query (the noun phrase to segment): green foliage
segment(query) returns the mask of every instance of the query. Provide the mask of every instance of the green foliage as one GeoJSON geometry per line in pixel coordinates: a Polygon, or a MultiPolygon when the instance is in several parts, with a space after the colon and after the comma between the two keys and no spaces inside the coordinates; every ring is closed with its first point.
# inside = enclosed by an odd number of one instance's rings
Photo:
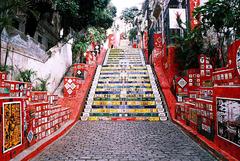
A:
{"type": "Polygon", "coordinates": [[[110,14],[112,14],[110,10],[108,9],[101,10],[95,9],[93,13],[94,13],[94,18],[90,25],[92,26],[99,27],[106,29],[110,28],[111,27],[114,20],[113,21],[113,16],[110,14]]]}
{"type": "Polygon", "coordinates": [[[75,39],[74,43],[72,47],[73,57],[73,62],[76,63],[80,63],[84,61],[83,54],[87,49],[91,41],[90,40],[90,36],[86,34],[77,34],[76,38],[75,39]]]}
{"type": "Polygon", "coordinates": [[[50,76],[49,74],[48,78],[45,79],[41,78],[37,78],[37,81],[39,81],[39,84],[35,85],[37,86],[32,89],[35,91],[47,91],[47,86],[51,83],[48,83],[48,81],[50,77],[50,76]]]}
{"type": "MultiPolygon", "coordinates": [[[[176,50],[176,62],[179,66],[180,70],[198,67],[198,54],[205,54],[210,57],[212,65],[216,67],[224,66],[225,62],[224,57],[224,52],[226,58],[226,50],[224,51],[231,42],[233,35],[235,38],[239,37],[240,25],[240,0],[234,0],[230,1],[226,0],[210,0],[202,6],[196,9],[194,12],[195,17],[197,18],[201,17],[199,25],[194,28],[190,30],[189,23],[187,24],[187,28],[184,32],[184,36],[174,35],[173,38],[175,40],[176,50]],[[218,41],[217,44],[208,38],[208,33],[212,31],[216,33],[218,41]],[[221,56],[222,60],[219,59],[221,56]]],[[[180,27],[184,30],[181,20],[177,16],[177,21],[180,27]]]]}
{"type": "Polygon", "coordinates": [[[117,9],[115,6],[111,5],[110,4],[108,8],[109,12],[113,18],[116,17],[117,9]]]}
{"type": "Polygon", "coordinates": [[[60,13],[64,15],[69,14],[69,16],[78,16],[79,4],[77,0],[70,0],[72,1],[66,0],[55,0],[56,7],[60,13]]]}
{"type": "Polygon", "coordinates": [[[3,65],[5,66],[1,65],[0,66],[0,71],[3,72],[9,73],[9,72],[13,70],[13,66],[3,65]]]}
{"type": "Polygon", "coordinates": [[[207,45],[212,47],[209,48],[215,47],[217,49],[212,49],[218,52],[215,56],[216,57],[221,57],[222,59],[222,66],[225,66],[226,63],[227,51],[228,46],[234,41],[233,36],[236,40],[240,38],[240,1],[238,0],[209,0],[209,1],[205,3],[206,4],[202,6],[197,8],[196,9],[194,13],[195,17],[201,17],[200,20],[200,26],[202,30],[202,34],[207,37],[208,36],[208,32],[213,30],[217,37],[217,43],[210,40],[207,45]]]}
{"type": "MultiPolygon", "coordinates": [[[[25,12],[30,9],[29,8],[31,5],[30,0],[1,0],[0,3],[0,37],[1,39],[2,32],[5,27],[7,29],[13,26],[14,21],[16,21],[17,17],[16,13],[20,10],[23,12],[25,12]]],[[[2,43],[0,40],[0,50],[2,47],[2,43]]],[[[1,61],[1,49],[0,51],[0,63],[1,61]]]]}
{"type": "Polygon", "coordinates": [[[109,5],[110,0],[76,0],[72,0],[70,4],[68,0],[55,0],[56,5],[59,12],[62,17],[62,28],[63,26],[65,32],[65,36],[69,30],[70,27],[74,29],[75,31],[79,31],[84,28],[87,28],[88,26],[101,27],[105,29],[107,29],[112,26],[113,20],[113,19],[116,15],[116,7],[109,5]]]}
{"type": "Polygon", "coordinates": [[[84,53],[85,53],[87,49],[91,42],[94,42],[98,44],[101,44],[104,39],[105,41],[106,37],[105,30],[103,28],[89,27],[85,33],[83,34],[78,34],[76,35],[72,49],[73,55],[73,62],[75,63],[79,63],[84,62],[83,52],[84,53]]]}
{"type": "Polygon", "coordinates": [[[132,23],[133,25],[134,19],[139,13],[139,11],[137,7],[133,7],[129,8],[126,8],[126,9],[122,11],[122,15],[119,17],[125,21],[125,23],[132,23]]]}
{"type": "Polygon", "coordinates": [[[238,0],[230,0],[232,1],[226,0],[210,0],[203,5],[203,6],[196,8],[195,13],[194,13],[197,18],[200,14],[201,16],[201,23],[203,27],[207,30],[213,27],[217,33],[222,33],[226,36],[228,36],[232,32],[239,37],[240,35],[240,1],[238,0]]]}
{"type": "Polygon", "coordinates": [[[102,28],[89,27],[87,31],[88,35],[91,35],[89,36],[93,39],[91,40],[97,43],[100,43],[106,38],[104,29],[102,28]]]}
{"type": "Polygon", "coordinates": [[[188,24],[188,26],[185,32],[184,32],[183,36],[175,35],[172,37],[175,41],[176,51],[176,63],[180,66],[178,66],[180,70],[182,70],[192,68],[196,68],[199,66],[198,61],[198,56],[203,53],[204,53],[203,48],[203,38],[201,32],[202,31],[198,28],[193,29],[192,31],[189,26],[188,24]]]}
{"type": "Polygon", "coordinates": [[[28,0],[1,0],[0,3],[0,26],[1,32],[4,27],[12,26],[13,22],[16,18],[16,13],[18,10],[25,11],[30,7],[30,1],[28,0]]]}
{"type": "Polygon", "coordinates": [[[130,28],[129,35],[129,40],[132,41],[135,39],[136,39],[137,32],[138,32],[136,27],[131,29],[130,28]]]}
{"type": "Polygon", "coordinates": [[[19,73],[17,77],[18,82],[19,81],[26,82],[32,82],[33,77],[36,76],[36,72],[30,69],[24,70],[23,71],[19,69],[19,73]]]}

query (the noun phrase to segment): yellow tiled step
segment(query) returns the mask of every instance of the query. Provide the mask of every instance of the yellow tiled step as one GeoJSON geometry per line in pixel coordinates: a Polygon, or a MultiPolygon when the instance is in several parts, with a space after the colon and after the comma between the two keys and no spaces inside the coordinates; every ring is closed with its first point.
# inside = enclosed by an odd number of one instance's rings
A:
{"type": "MultiPolygon", "coordinates": [[[[118,119],[120,120],[118,121],[130,119],[134,119],[136,121],[160,121],[160,117],[119,117],[118,119]]],[[[87,118],[89,119],[86,120],[92,121],[107,120],[113,120],[117,118],[118,117],[91,117],[93,116],[87,118]]]]}
{"type": "MultiPolygon", "coordinates": [[[[129,101],[125,102],[128,103],[125,105],[136,106],[134,105],[145,106],[151,106],[156,105],[156,102],[154,101],[129,101]]],[[[115,106],[122,105],[122,101],[93,101],[93,105],[98,105],[96,106],[101,105],[106,106],[111,105],[115,106]]]]}
{"type": "Polygon", "coordinates": [[[158,109],[154,108],[156,109],[148,109],[144,108],[146,109],[91,109],[90,112],[93,113],[154,113],[158,112],[158,109]]]}

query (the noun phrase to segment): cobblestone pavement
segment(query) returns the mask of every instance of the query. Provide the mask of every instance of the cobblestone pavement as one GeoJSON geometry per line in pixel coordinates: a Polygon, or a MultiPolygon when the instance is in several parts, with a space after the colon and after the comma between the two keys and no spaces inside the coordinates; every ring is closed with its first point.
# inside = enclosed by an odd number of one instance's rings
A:
{"type": "Polygon", "coordinates": [[[169,121],[163,122],[110,122],[106,122],[102,121],[98,122],[91,121],[83,122],[79,121],[71,130],[70,132],[63,137],[59,139],[48,147],[34,159],[34,161],[47,160],[55,161],[66,160],[113,160],[111,161],[120,160],[147,160],[145,161],[154,160],[158,161],[161,160],[166,161],[170,160],[175,161],[207,161],[216,160],[208,152],[204,150],[186,135],[177,127],[169,121]]]}

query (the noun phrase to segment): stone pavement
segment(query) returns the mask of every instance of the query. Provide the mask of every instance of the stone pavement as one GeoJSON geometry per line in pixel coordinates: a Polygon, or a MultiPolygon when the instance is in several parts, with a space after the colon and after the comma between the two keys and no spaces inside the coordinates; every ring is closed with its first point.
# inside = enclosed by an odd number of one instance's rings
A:
{"type": "Polygon", "coordinates": [[[98,122],[94,121],[89,121],[83,122],[79,121],[71,130],[69,133],[52,144],[36,157],[32,161],[44,161],[49,160],[53,161],[70,160],[113,160],[111,161],[120,160],[135,160],[140,161],[144,160],[169,161],[167,160],[176,161],[211,161],[216,159],[187,136],[175,125],[169,121],[163,122],[135,122],[119,121],[115,122],[101,121],[98,122]]]}

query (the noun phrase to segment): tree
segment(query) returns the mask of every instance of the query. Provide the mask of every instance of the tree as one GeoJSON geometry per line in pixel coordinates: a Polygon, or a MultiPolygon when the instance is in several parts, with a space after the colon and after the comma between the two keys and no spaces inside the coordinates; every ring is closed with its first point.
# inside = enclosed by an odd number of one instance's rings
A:
{"type": "Polygon", "coordinates": [[[83,53],[85,53],[87,49],[90,44],[90,36],[85,33],[86,34],[78,34],[76,35],[74,43],[72,47],[73,55],[73,63],[83,63],[84,61],[83,53]]]}
{"type": "Polygon", "coordinates": [[[122,11],[122,15],[119,17],[125,21],[125,23],[129,23],[133,24],[134,20],[134,19],[139,13],[139,11],[137,7],[133,7],[129,8],[126,8],[126,9],[122,11]]]}
{"type": "MultiPolygon", "coordinates": [[[[232,37],[235,37],[235,39],[239,39],[240,37],[240,1],[238,0],[210,0],[203,5],[203,6],[196,8],[194,15],[197,17],[201,16],[200,21],[200,26],[202,29],[204,35],[207,36],[207,33],[212,30],[216,33],[217,37],[218,43],[216,47],[218,48],[219,54],[222,59],[222,63],[224,66],[226,61],[225,61],[224,57],[226,57],[227,50],[226,50],[228,46],[232,43],[232,37]]],[[[213,42],[209,41],[209,45],[214,45],[213,42]]]]}
{"type": "Polygon", "coordinates": [[[68,0],[55,0],[56,5],[59,12],[62,17],[62,27],[64,30],[64,35],[67,35],[70,27],[76,31],[80,31],[80,30],[88,28],[88,26],[101,27],[105,29],[107,29],[112,26],[113,20],[113,19],[116,15],[116,9],[113,5],[109,5],[110,0],[72,0],[70,4],[68,0]]]}
{"type": "Polygon", "coordinates": [[[29,36],[34,37],[36,30],[40,21],[45,19],[50,22],[52,20],[52,16],[54,11],[54,4],[52,0],[29,0],[30,4],[31,4],[26,11],[25,9],[25,11],[21,9],[21,12],[26,15],[26,19],[25,32],[26,35],[31,35],[29,36]]]}
{"type": "Polygon", "coordinates": [[[1,62],[1,57],[2,41],[1,41],[3,29],[6,28],[6,29],[11,28],[16,20],[18,15],[15,13],[19,13],[19,10],[23,12],[25,12],[30,9],[31,4],[29,0],[1,0],[0,3],[0,64],[1,62]]]}
{"type": "Polygon", "coordinates": [[[135,38],[136,40],[137,32],[138,34],[137,29],[136,27],[131,29],[130,28],[129,35],[129,40],[132,42],[135,38]]]}
{"type": "Polygon", "coordinates": [[[79,10],[79,1],[75,0],[70,1],[66,0],[55,0],[56,8],[56,9],[59,13],[61,16],[61,25],[63,29],[64,33],[63,32],[64,37],[68,35],[70,27],[76,30],[77,31],[79,31],[79,28],[77,24],[77,21],[74,21],[77,19],[79,10]]]}
{"type": "Polygon", "coordinates": [[[91,41],[99,44],[106,38],[104,29],[103,28],[89,27],[87,31],[87,32],[91,39],[91,41]]]}

